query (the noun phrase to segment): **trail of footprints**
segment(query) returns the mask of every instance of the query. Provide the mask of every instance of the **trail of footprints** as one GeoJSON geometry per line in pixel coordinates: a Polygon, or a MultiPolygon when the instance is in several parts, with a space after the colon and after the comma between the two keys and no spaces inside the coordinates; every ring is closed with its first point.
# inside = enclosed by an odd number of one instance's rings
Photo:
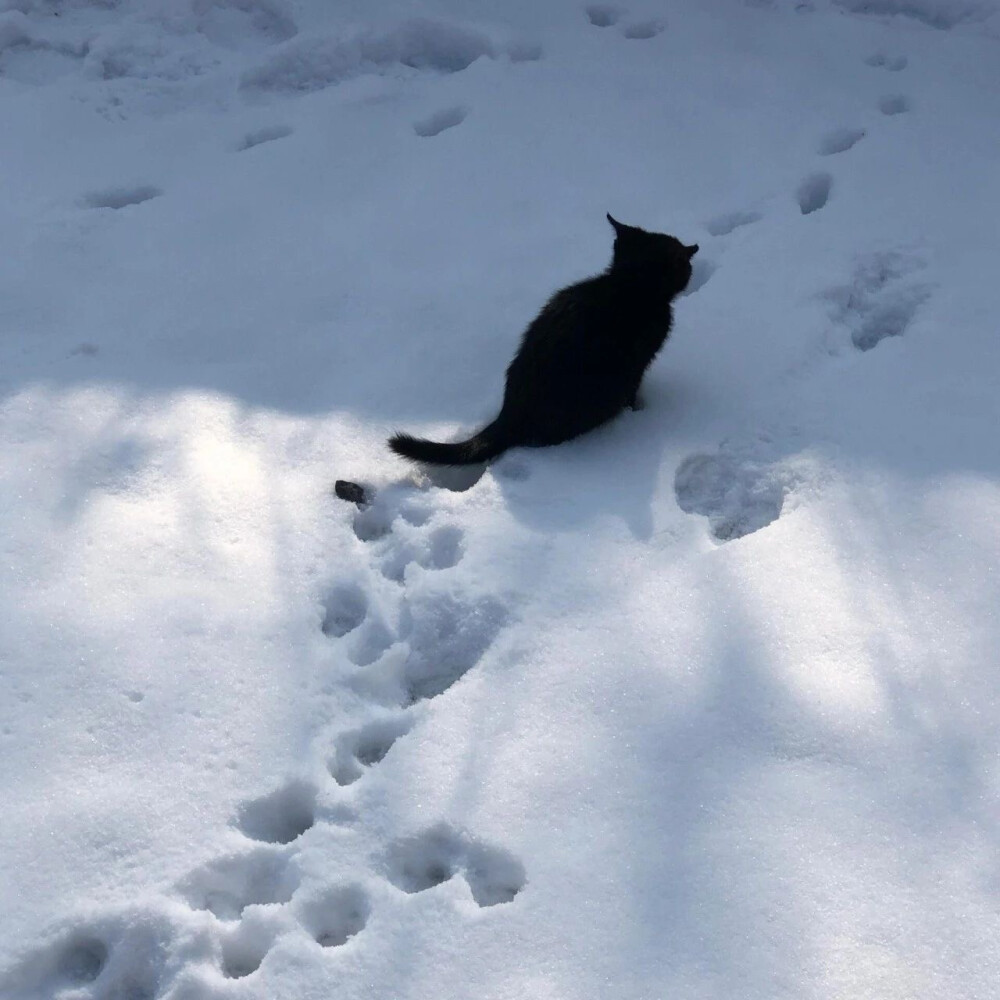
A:
{"type": "MultiPolygon", "coordinates": [[[[71,995],[75,1000],[154,1000],[184,971],[185,962],[165,960],[179,937],[185,936],[189,967],[213,969],[224,980],[253,976],[280,935],[304,931],[322,950],[339,949],[364,932],[374,909],[368,890],[356,881],[336,882],[304,896],[296,846],[319,823],[338,820],[337,812],[319,813],[319,788],[307,781],[292,781],[240,806],[232,822],[250,846],[197,867],[177,883],[171,905],[116,913],[65,933],[24,960],[1,985],[12,998],[71,995]],[[180,924],[172,905],[211,916],[196,932],[180,924]]],[[[333,787],[347,790],[379,766],[419,721],[420,705],[441,695],[475,667],[507,621],[507,610],[497,598],[466,599],[442,589],[406,593],[409,574],[443,572],[460,563],[465,541],[458,526],[433,523],[432,512],[411,501],[392,507],[377,501],[354,514],[353,531],[383,578],[403,590],[397,622],[386,622],[358,582],[340,581],[323,598],[319,628],[357,669],[354,685],[373,699],[373,718],[334,737],[328,764],[333,787]]],[[[675,476],[676,501],[685,512],[705,516],[717,541],[738,539],[778,519],[794,479],[780,466],[725,444],[713,454],[692,454],[680,464],[675,476]]],[[[514,855],[440,822],[415,835],[391,841],[381,856],[379,875],[408,896],[426,892],[456,877],[464,879],[475,903],[484,908],[511,902],[527,882],[524,867],[514,855]]],[[[902,335],[929,291],[915,278],[923,263],[912,255],[893,250],[863,257],[848,283],[827,293],[835,323],[847,330],[856,349],[869,351],[886,338],[902,335]]],[[[650,39],[664,29],[660,21],[621,23],[625,9],[599,4],[584,8],[590,24],[601,29],[617,26],[627,40],[650,39]]],[[[118,210],[162,195],[157,187],[142,185],[94,192],[83,197],[85,207],[118,210]]],[[[816,171],[802,179],[795,196],[803,216],[819,211],[829,203],[835,180],[829,171],[816,171]]],[[[863,127],[840,127],[821,136],[815,152],[824,158],[845,154],[867,136],[863,127]]],[[[465,121],[469,109],[457,106],[440,110],[413,124],[417,136],[432,137],[465,121]]],[[[705,223],[708,234],[721,239],[762,220],[761,212],[744,210],[721,214],[705,223]]],[[[292,135],[290,126],[275,125],[247,133],[235,148],[240,153],[292,135]]],[[[908,66],[907,57],[876,52],[864,60],[868,66],[897,74],[908,66]]],[[[890,118],[910,110],[904,93],[881,96],[877,109],[890,118]]],[[[688,294],[702,287],[716,269],[710,258],[699,259],[688,294]]],[[[533,47],[524,59],[540,57],[533,47]]]]}
{"type": "MultiPolygon", "coordinates": [[[[185,976],[199,986],[254,976],[279,937],[304,933],[326,952],[342,948],[365,931],[376,905],[363,880],[346,879],[306,890],[298,863],[299,846],[314,828],[356,821],[351,801],[336,801],[386,759],[420,721],[422,704],[443,694],[477,664],[508,619],[504,604],[495,598],[465,599],[445,588],[407,587],[412,573],[436,574],[459,564],[465,544],[458,526],[438,523],[431,510],[411,500],[397,505],[378,499],[353,516],[353,532],[378,574],[398,592],[401,611],[393,628],[381,618],[359,583],[341,582],[330,587],[320,607],[319,626],[337,653],[358,669],[354,684],[372,700],[368,720],[333,737],[328,758],[329,794],[311,780],[293,780],[239,806],[231,823],[248,845],[194,868],[174,886],[171,900],[114,914],[67,932],[26,959],[0,986],[0,994],[21,1000],[47,995],[84,1000],[149,1000],[181,988],[185,976]]],[[[435,823],[417,833],[389,841],[375,860],[375,875],[406,896],[421,894],[456,878],[463,880],[479,908],[511,903],[526,883],[525,867],[512,853],[444,823],[435,823]]]]}
{"type": "MultiPolygon", "coordinates": [[[[789,467],[762,457],[768,446],[739,448],[725,442],[713,453],[692,454],[682,461],[674,476],[675,497],[682,511],[707,517],[711,535],[720,543],[740,538],[773,523],[781,514],[788,495],[796,481],[789,467]]],[[[916,277],[925,264],[917,255],[896,250],[869,254],[860,259],[849,282],[823,293],[831,307],[831,317],[839,328],[847,330],[854,348],[865,353],[887,338],[902,336],[931,291],[916,277]]],[[[819,169],[804,176],[794,195],[802,215],[810,215],[828,205],[834,188],[833,172],[819,169]]],[[[868,130],[860,127],[838,127],[821,135],[815,153],[824,158],[846,154],[865,138],[868,130]]],[[[743,210],[720,214],[704,223],[708,233],[719,239],[760,221],[764,216],[758,211],[743,210]]],[[[898,74],[908,66],[907,56],[879,51],[863,59],[867,66],[898,74]]],[[[895,93],[881,96],[875,106],[884,116],[891,117],[910,111],[911,104],[905,94],[895,93]]],[[[687,294],[702,287],[717,267],[708,260],[703,260],[700,271],[696,270],[687,294]]],[[[588,8],[604,12],[611,8],[588,8]]]]}
{"type": "MultiPolygon", "coordinates": [[[[617,26],[626,13],[625,9],[613,5],[601,4],[585,6],[584,11],[591,25],[600,28],[606,28],[617,26]]],[[[623,37],[630,40],[644,40],[654,38],[664,30],[664,23],[658,19],[646,19],[648,20],[632,21],[621,25],[620,32],[623,37]]]]}

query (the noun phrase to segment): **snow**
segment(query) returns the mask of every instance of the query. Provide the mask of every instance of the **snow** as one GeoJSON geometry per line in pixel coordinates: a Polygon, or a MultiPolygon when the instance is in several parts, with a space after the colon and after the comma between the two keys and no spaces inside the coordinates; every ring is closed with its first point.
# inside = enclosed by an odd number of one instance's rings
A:
{"type": "Polygon", "coordinates": [[[997,695],[1000,487],[996,162],[1000,162],[1000,5],[982,0],[629,0],[620,4],[271,0],[8,0],[0,5],[0,513],[0,800],[0,996],[3,1000],[430,999],[994,997],[1000,972],[1000,700],[997,695]],[[420,476],[384,447],[393,430],[454,438],[493,417],[518,336],[552,291],[604,267],[611,252],[606,213],[702,246],[670,340],[646,377],[642,409],[560,448],[511,451],[487,470],[420,476]],[[362,483],[373,502],[362,509],[333,496],[337,478],[362,483]]]}

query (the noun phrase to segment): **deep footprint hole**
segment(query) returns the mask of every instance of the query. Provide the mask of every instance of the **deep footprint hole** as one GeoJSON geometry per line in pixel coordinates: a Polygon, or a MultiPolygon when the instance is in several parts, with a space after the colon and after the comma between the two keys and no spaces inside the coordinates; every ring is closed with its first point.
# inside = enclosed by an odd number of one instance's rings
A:
{"type": "Polygon", "coordinates": [[[706,223],[706,230],[713,236],[725,236],[742,227],[757,222],[762,218],[761,214],[754,212],[731,212],[716,217],[706,223]]]}
{"type": "Polygon", "coordinates": [[[381,762],[398,739],[410,732],[411,723],[408,718],[387,720],[371,723],[359,732],[354,753],[356,758],[363,766],[368,767],[381,762]]]}
{"type": "Polygon", "coordinates": [[[246,836],[258,841],[275,844],[291,843],[312,827],[315,821],[316,790],[306,783],[293,783],[268,795],[243,805],[237,815],[237,826],[246,836]]]}
{"type": "Polygon", "coordinates": [[[598,4],[587,6],[585,12],[590,23],[596,27],[605,28],[615,25],[620,19],[622,12],[619,8],[609,5],[598,4]]]}
{"type": "Polygon", "coordinates": [[[634,40],[645,40],[654,38],[663,31],[663,23],[657,20],[649,20],[631,24],[625,27],[622,32],[623,36],[627,39],[634,40]]]}
{"type": "Polygon", "coordinates": [[[325,635],[335,638],[343,637],[360,626],[367,616],[368,602],[361,588],[353,584],[342,584],[333,589],[323,603],[323,616],[321,626],[322,631],[325,635]]]}
{"type": "Polygon", "coordinates": [[[381,539],[390,533],[392,518],[383,511],[372,507],[357,512],[354,516],[352,525],[355,536],[360,540],[367,543],[381,539]]]}
{"type": "Polygon", "coordinates": [[[280,125],[274,126],[266,127],[247,133],[237,147],[237,151],[243,151],[293,135],[293,130],[290,126],[280,125]]]}
{"type": "Polygon", "coordinates": [[[416,134],[422,137],[433,137],[462,123],[469,114],[468,108],[461,106],[454,106],[435,112],[426,118],[414,123],[413,127],[416,134]]]}
{"type": "Polygon", "coordinates": [[[394,643],[396,638],[384,622],[380,620],[368,620],[364,628],[355,632],[349,641],[348,658],[355,665],[361,667],[367,666],[377,661],[394,643]]]}
{"type": "Polygon", "coordinates": [[[926,293],[920,289],[910,295],[904,295],[875,307],[859,326],[852,331],[852,342],[857,349],[864,351],[872,350],[884,339],[903,335],[912,321],[919,307],[926,297],[926,293]]]}
{"type": "Polygon", "coordinates": [[[508,612],[500,602],[494,599],[485,599],[476,604],[469,604],[441,595],[436,600],[423,603],[409,618],[410,632],[408,638],[410,653],[403,670],[403,682],[407,705],[438,696],[451,687],[477,664],[507,620],[508,612]]]}
{"type": "Polygon", "coordinates": [[[464,535],[461,529],[455,526],[443,526],[438,528],[431,534],[428,561],[428,568],[439,570],[451,568],[458,564],[464,553],[463,545],[464,535]]]}
{"type": "Polygon", "coordinates": [[[348,885],[329,890],[321,896],[305,904],[302,909],[302,924],[318,944],[325,948],[341,947],[364,929],[370,916],[371,908],[367,895],[359,885],[348,885]]]}
{"type": "Polygon", "coordinates": [[[333,777],[342,786],[352,784],[361,777],[366,769],[380,763],[387,755],[397,740],[410,731],[413,722],[407,717],[375,721],[343,739],[330,769],[333,777]]]}
{"type": "Polygon", "coordinates": [[[754,532],[776,521],[782,512],[785,494],[784,485],[771,469],[723,455],[693,455],[685,459],[676,470],[674,487],[678,506],[687,513],[705,516],[708,520],[712,535],[719,541],[730,541],[754,532]]]}
{"type": "Polygon", "coordinates": [[[243,979],[258,971],[270,947],[270,941],[263,937],[256,928],[252,931],[248,931],[241,929],[225,940],[222,946],[222,972],[225,977],[231,979],[243,979]]]}
{"type": "Polygon", "coordinates": [[[193,909],[210,911],[217,919],[224,921],[238,920],[248,906],[288,903],[300,883],[297,874],[288,864],[283,854],[275,852],[273,848],[259,848],[246,854],[220,859],[194,871],[177,887],[181,895],[193,909]]]}
{"type": "Polygon", "coordinates": [[[93,982],[99,977],[109,958],[109,952],[107,946],[97,938],[86,937],[74,940],[67,946],[59,960],[59,972],[73,984],[82,985],[93,982]]]}
{"type": "Polygon", "coordinates": [[[475,845],[469,849],[465,874],[475,901],[481,908],[512,902],[526,884],[526,874],[523,864],[509,852],[483,845],[475,845]]]}
{"type": "Polygon", "coordinates": [[[845,152],[853,147],[866,135],[866,130],[859,128],[841,128],[829,131],[821,140],[817,149],[819,155],[827,156],[845,152]]]}
{"type": "Polygon", "coordinates": [[[797,199],[802,215],[808,215],[823,208],[828,202],[833,187],[833,178],[829,173],[821,172],[810,175],[802,181],[797,192],[797,199]]]}
{"type": "Polygon", "coordinates": [[[449,880],[459,871],[463,864],[464,846],[460,837],[448,825],[440,824],[414,836],[400,840],[391,845],[386,856],[386,873],[390,882],[403,891],[412,894],[419,893],[433,888],[449,880]]]}
{"type": "Polygon", "coordinates": [[[886,95],[881,98],[878,103],[879,110],[886,116],[893,116],[909,111],[911,106],[908,98],[901,94],[895,94],[893,95],[886,95]]]}

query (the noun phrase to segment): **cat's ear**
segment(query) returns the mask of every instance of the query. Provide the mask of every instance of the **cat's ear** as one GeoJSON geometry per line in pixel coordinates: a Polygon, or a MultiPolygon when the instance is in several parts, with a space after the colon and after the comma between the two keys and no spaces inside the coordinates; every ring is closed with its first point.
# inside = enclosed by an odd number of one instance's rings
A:
{"type": "Polygon", "coordinates": [[[629,228],[615,219],[608,213],[606,217],[609,222],[615,230],[616,235],[620,235],[629,228]]]}
{"type": "Polygon", "coordinates": [[[693,245],[684,247],[686,253],[689,260],[698,252],[699,248],[698,243],[693,245]]]}

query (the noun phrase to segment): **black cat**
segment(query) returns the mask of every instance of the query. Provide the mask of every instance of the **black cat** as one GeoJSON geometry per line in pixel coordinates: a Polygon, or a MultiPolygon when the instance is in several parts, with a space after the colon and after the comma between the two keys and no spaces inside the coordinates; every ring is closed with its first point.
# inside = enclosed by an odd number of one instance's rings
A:
{"type": "Polygon", "coordinates": [[[628,407],[634,408],[641,379],[670,332],[672,317],[671,300],[687,286],[692,274],[691,261],[699,246],[686,246],[674,237],[622,224],[607,216],[616,233],[612,262],[604,273],[556,292],[528,328],[507,371],[503,407],[495,420],[464,443],[438,443],[398,433],[388,441],[391,450],[404,457],[429,464],[464,465],[489,461],[511,447],[556,445],[598,427],[628,407]]]}

